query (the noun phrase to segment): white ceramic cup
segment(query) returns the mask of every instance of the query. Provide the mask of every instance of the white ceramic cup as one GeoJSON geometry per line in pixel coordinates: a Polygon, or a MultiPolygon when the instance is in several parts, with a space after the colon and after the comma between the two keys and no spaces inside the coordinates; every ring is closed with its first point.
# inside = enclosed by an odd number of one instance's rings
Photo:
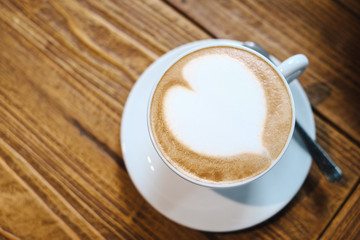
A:
{"type": "Polygon", "coordinates": [[[276,66],[264,56],[257,52],[245,46],[240,42],[230,41],[232,42],[222,42],[220,39],[218,42],[210,43],[205,43],[181,54],[171,62],[168,67],[164,69],[163,74],[175,63],[185,56],[193,52],[204,48],[220,46],[227,46],[245,50],[258,56],[270,65],[281,77],[285,85],[291,100],[292,114],[293,112],[291,129],[288,135],[286,144],[277,158],[267,169],[256,176],[232,183],[217,183],[217,184],[202,182],[185,175],[173,166],[163,155],[159,149],[152,132],[150,124],[150,112],[151,102],[156,88],[162,76],[156,81],[149,97],[147,111],[147,128],[153,146],[159,156],[162,160],[171,170],[184,179],[201,186],[212,188],[226,188],[240,186],[252,182],[265,174],[272,169],[273,166],[281,159],[289,144],[293,134],[295,122],[295,109],[292,94],[288,84],[302,74],[308,65],[308,60],[306,56],[299,54],[293,56],[287,59],[279,65],[276,66]]]}

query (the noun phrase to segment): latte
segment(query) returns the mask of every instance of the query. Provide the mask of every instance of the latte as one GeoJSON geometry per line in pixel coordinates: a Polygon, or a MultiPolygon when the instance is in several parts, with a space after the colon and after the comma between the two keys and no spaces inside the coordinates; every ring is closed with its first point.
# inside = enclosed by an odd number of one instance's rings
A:
{"type": "Polygon", "coordinates": [[[279,156],[286,144],[292,127],[292,107],[291,98],[285,84],[280,76],[266,61],[254,54],[245,50],[231,47],[222,46],[205,48],[191,53],[183,57],[169,68],[158,83],[152,97],[150,108],[150,127],[155,144],[165,159],[178,170],[185,175],[198,181],[216,184],[239,182],[257,175],[266,170],[279,156]]]}

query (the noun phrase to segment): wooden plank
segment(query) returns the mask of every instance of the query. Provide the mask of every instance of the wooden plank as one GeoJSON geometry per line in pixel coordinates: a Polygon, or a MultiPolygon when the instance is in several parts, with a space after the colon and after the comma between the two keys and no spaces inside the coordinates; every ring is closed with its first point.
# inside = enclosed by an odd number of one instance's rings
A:
{"type": "Polygon", "coordinates": [[[359,206],[360,202],[360,185],[358,185],[353,193],[350,198],[342,208],[337,217],[331,223],[327,230],[321,238],[322,239],[360,239],[360,210],[359,206]]]}
{"type": "Polygon", "coordinates": [[[344,5],[347,9],[349,11],[353,13],[358,17],[360,17],[360,2],[356,0],[335,0],[338,2],[344,5]]]}
{"type": "MultiPolygon", "coordinates": [[[[34,193],[27,183],[18,176],[6,163],[6,158],[18,158],[17,160],[25,162],[12,148],[4,149],[9,146],[2,140],[0,140],[1,148],[0,170],[1,174],[0,183],[0,191],[1,189],[0,202],[1,207],[0,214],[0,226],[1,232],[9,237],[21,239],[49,239],[49,237],[59,239],[79,239],[79,237],[97,238],[101,237],[96,230],[80,223],[77,227],[81,228],[87,232],[76,232],[67,225],[43,203],[42,199],[34,193]]],[[[31,173],[31,167],[26,166],[26,169],[31,173]]],[[[67,214],[68,218],[74,217],[67,214]]],[[[61,209],[61,204],[58,205],[61,209]]]]}
{"type": "Polygon", "coordinates": [[[253,41],[262,45],[281,60],[297,53],[303,53],[308,56],[310,63],[308,70],[299,78],[305,88],[312,104],[316,110],[344,131],[356,141],[360,143],[360,114],[357,103],[360,99],[360,86],[357,79],[360,74],[359,61],[360,48],[358,42],[360,38],[360,20],[334,1],[311,1],[305,0],[287,1],[222,1],[169,0],[169,2],[186,15],[205,28],[214,36],[218,38],[229,38],[244,41],[253,41]]]}

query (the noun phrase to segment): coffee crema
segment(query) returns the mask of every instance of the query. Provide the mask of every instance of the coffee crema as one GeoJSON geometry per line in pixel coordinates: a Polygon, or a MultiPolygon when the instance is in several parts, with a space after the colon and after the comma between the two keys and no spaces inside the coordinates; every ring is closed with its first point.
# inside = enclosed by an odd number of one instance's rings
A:
{"type": "Polygon", "coordinates": [[[286,86],[277,72],[263,59],[248,51],[232,47],[222,46],[201,49],[193,52],[183,57],[169,68],[156,86],[150,105],[150,126],[155,144],[166,160],[183,174],[195,180],[207,183],[218,184],[239,182],[257,175],[266,170],[279,156],[286,144],[292,127],[292,112],[291,99],[286,86]]]}

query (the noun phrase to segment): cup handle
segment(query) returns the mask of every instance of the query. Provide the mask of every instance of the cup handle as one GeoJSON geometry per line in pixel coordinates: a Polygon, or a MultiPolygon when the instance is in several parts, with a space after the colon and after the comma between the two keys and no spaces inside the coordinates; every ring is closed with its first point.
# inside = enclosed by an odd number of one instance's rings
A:
{"type": "Polygon", "coordinates": [[[290,83],[295,79],[302,74],[307,67],[309,62],[306,56],[302,54],[297,54],[287,59],[279,65],[278,66],[279,71],[283,74],[283,75],[289,84],[290,83]]]}

